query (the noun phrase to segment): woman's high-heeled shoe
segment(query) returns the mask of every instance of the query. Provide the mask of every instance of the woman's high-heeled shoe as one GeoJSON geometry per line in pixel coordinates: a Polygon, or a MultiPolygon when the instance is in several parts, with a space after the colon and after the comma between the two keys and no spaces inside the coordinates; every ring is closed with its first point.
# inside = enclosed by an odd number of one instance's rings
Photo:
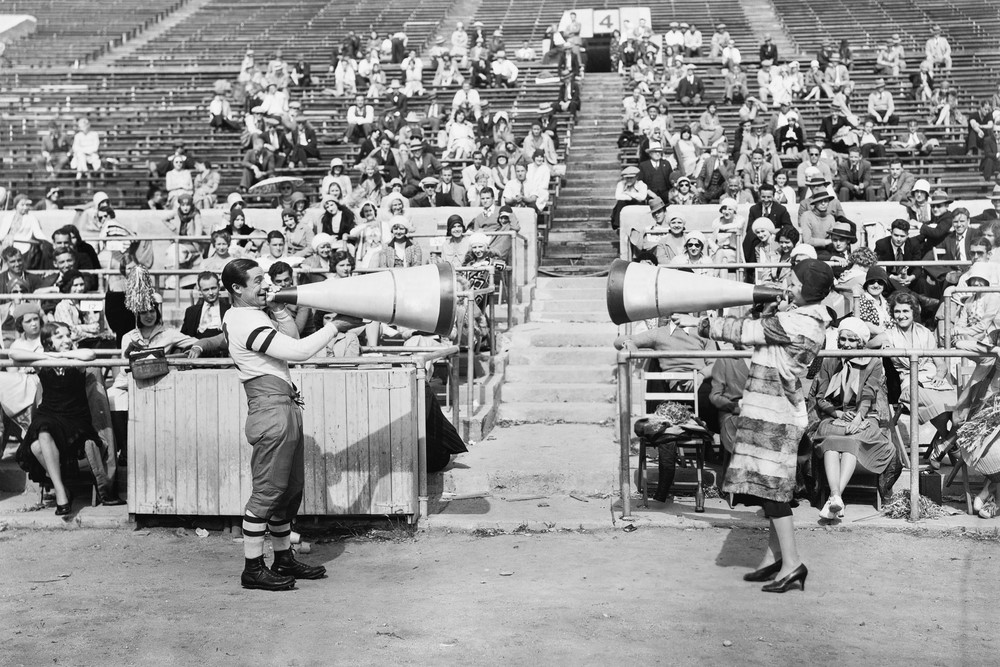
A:
{"type": "Polygon", "coordinates": [[[797,568],[783,578],[764,585],[761,590],[765,592],[783,593],[790,589],[796,582],[800,583],[802,592],[804,591],[805,582],[808,574],[808,570],[804,564],[800,564],[797,568]]]}
{"type": "Polygon", "coordinates": [[[56,504],[55,515],[58,516],[64,516],[70,514],[72,507],[73,501],[73,497],[71,493],[67,492],[67,503],[63,504],[56,504]]]}
{"type": "Polygon", "coordinates": [[[780,569],[783,561],[779,559],[772,564],[746,574],[742,577],[744,581],[757,582],[772,580],[780,569]]]}

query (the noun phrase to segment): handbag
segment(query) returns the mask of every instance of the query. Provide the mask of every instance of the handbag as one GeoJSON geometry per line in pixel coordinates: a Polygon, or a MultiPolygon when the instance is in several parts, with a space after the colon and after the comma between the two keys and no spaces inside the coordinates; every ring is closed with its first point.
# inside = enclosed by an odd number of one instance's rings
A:
{"type": "Polygon", "coordinates": [[[140,350],[131,351],[128,353],[129,367],[134,378],[138,380],[150,380],[167,375],[169,371],[164,348],[149,348],[140,350]]]}

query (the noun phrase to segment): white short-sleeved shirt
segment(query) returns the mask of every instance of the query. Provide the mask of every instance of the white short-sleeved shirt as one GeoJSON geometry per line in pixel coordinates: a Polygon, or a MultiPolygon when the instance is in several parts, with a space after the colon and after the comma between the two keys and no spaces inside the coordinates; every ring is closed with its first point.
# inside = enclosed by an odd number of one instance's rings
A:
{"type": "Polygon", "coordinates": [[[271,375],[284,379],[289,385],[293,385],[287,363],[266,354],[267,350],[274,338],[279,332],[275,323],[263,310],[247,307],[231,307],[223,317],[223,328],[227,341],[230,356],[236,364],[239,380],[244,383],[252,379],[265,375],[271,375]]]}

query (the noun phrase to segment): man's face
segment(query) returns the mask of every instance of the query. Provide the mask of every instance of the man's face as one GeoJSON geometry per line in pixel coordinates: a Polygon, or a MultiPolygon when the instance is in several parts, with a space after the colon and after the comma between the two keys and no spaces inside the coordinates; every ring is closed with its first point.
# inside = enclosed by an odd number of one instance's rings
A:
{"type": "Polygon", "coordinates": [[[754,153],[751,158],[751,162],[754,168],[759,168],[763,163],[763,156],[757,153],[754,153]]]}
{"type": "Polygon", "coordinates": [[[952,226],[955,233],[959,235],[963,234],[967,231],[969,223],[969,217],[963,213],[958,213],[953,216],[953,221],[952,226]]]}
{"type": "Polygon", "coordinates": [[[522,164],[518,164],[515,168],[515,174],[518,181],[524,181],[526,177],[526,167],[522,164]]]}
{"type": "Polygon", "coordinates": [[[53,247],[56,254],[72,249],[71,237],[67,234],[57,233],[53,235],[53,247]]]}
{"type": "Polygon", "coordinates": [[[763,205],[768,206],[772,204],[774,199],[774,192],[769,190],[762,189],[759,193],[760,200],[763,205]]]}
{"type": "Polygon", "coordinates": [[[849,244],[846,238],[837,236],[831,239],[833,248],[838,252],[843,252],[847,249],[849,244]]]}
{"type": "Polygon", "coordinates": [[[272,256],[276,258],[280,257],[284,254],[285,242],[283,239],[273,239],[268,242],[269,250],[272,256]]]}
{"type": "Polygon", "coordinates": [[[74,257],[71,253],[64,253],[58,254],[54,257],[54,262],[56,269],[62,273],[72,270],[76,268],[76,261],[74,257]]]}
{"type": "Polygon", "coordinates": [[[441,179],[444,184],[451,184],[453,176],[453,171],[449,168],[441,170],[441,179]]]}
{"type": "Polygon", "coordinates": [[[213,304],[219,299],[220,293],[220,288],[219,281],[214,278],[209,279],[203,279],[200,281],[198,286],[202,296],[206,303],[213,304]]]}
{"type": "Polygon", "coordinates": [[[481,206],[485,209],[491,208],[494,204],[494,195],[492,190],[483,190],[480,194],[480,200],[481,206]]]}
{"type": "Polygon", "coordinates": [[[727,187],[730,192],[738,192],[740,189],[740,179],[737,177],[733,177],[727,180],[727,187]]]}
{"type": "Polygon", "coordinates": [[[279,288],[285,288],[293,285],[292,273],[286,271],[278,274],[272,279],[272,283],[279,288]]]}
{"type": "Polygon", "coordinates": [[[897,163],[898,164],[890,164],[889,170],[891,177],[895,179],[900,177],[902,173],[903,169],[902,170],[902,165],[897,163]]]}
{"type": "Polygon", "coordinates": [[[238,285],[234,286],[234,294],[241,304],[252,307],[263,308],[266,303],[266,292],[264,288],[264,272],[259,266],[251,269],[248,272],[245,286],[238,285]]]}
{"type": "Polygon", "coordinates": [[[819,149],[815,147],[809,149],[808,154],[808,158],[810,163],[814,164],[818,163],[820,155],[819,149]]]}
{"type": "Polygon", "coordinates": [[[483,159],[481,153],[473,153],[473,164],[477,169],[482,166],[483,159]]]}
{"type": "Polygon", "coordinates": [[[853,165],[857,165],[860,163],[861,157],[860,153],[851,151],[849,154],[849,162],[853,165]]]}
{"type": "Polygon", "coordinates": [[[893,228],[891,232],[891,242],[894,247],[901,248],[904,244],[909,235],[908,232],[901,229],[897,229],[893,228]]]}
{"type": "Polygon", "coordinates": [[[12,256],[7,259],[7,263],[10,271],[13,275],[18,275],[22,273],[24,268],[24,262],[23,255],[19,254],[12,256]]]}

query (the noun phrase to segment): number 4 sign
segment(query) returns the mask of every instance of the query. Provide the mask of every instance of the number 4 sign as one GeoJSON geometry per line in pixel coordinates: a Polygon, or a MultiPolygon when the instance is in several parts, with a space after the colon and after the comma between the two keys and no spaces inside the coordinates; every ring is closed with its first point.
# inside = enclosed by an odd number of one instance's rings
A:
{"type": "Polygon", "coordinates": [[[595,9],[593,15],[593,24],[594,34],[609,34],[620,29],[620,14],[618,9],[595,9]]]}

